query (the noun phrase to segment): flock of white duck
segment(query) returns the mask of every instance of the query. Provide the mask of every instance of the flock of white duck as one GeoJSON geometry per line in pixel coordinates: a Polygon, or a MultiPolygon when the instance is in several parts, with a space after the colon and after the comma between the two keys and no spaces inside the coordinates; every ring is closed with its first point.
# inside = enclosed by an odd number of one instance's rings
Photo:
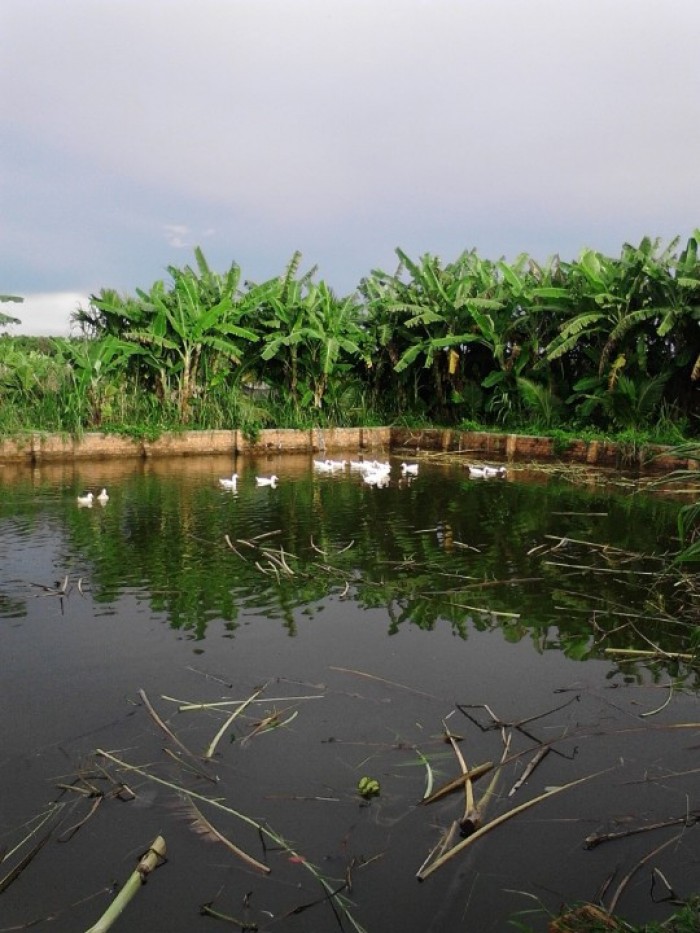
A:
{"type": "MultiPolygon", "coordinates": [[[[361,474],[363,482],[368,485],[381,488],[389,485],[391,474],[391,465],[388,461],[366,460],[356,461],[325,459],[313,461],[314,471],[321,473],[335,473],[349,471],[361,474]]],[[[469,464],[467,468],[470,478],[504,478],[508,472],[504,466],[473,465],[469,464]]],[[[109,500],[108,491],[104,487],[96,497],[92,492],[77,496],[77,506],[91,508],[95,501],[104,506],[109,500]]],[[[420,464],[402,462],[400,466],[402,478],[409,481],[418,475],[420,464]]],[[[255,476],[256,486],[276,488],[279,477],[273,474],[269,476],[255,476]]],[[[239,476],[235,472],[229,477],[220,478],[218,482],[221,487],[236,492],[239,476]]]]}
{"type": "MultiPolygon", "coordinates": [[[[314,460],[313,466],[315,471],[323,473],[335,473],[339,471],[344,472],[347,468],[351,471],[360,473],[364,482],[369,485],[380,487],[388,485],[391,472],[391,464],[387,461],[352,461],[327,459],[325,460],[314,460]]],[[[416,475],[418,471],[418,464],[409,465],[401,463],[402,475],[416,475]]]]}
{"type": "MultiPolygon", "coordinates": [[[[338,460],[327,458],[327,459],[313,459],[313,471],[322,474],[342,474],[348,471],[360,474],[365,484],[381,488],[389,485],[392,468],[389,461],[367,460],[338,460]]],[[[506,476],[506,468],[502,466],[477,465],[467,465],[470,478],[502,478],[506,476]]],[[[400,466],[401,478],[409,482],[419,474],[419,464],[402,462],[400,466]]],[[[237,491],[238,474],[233,473],[231,477],[219,478],[220,487],[237,491]]],[[[278,478],[275,474],[269,477],[257,476],[256,481],[257,486],[277,486],[278,478]]]]}

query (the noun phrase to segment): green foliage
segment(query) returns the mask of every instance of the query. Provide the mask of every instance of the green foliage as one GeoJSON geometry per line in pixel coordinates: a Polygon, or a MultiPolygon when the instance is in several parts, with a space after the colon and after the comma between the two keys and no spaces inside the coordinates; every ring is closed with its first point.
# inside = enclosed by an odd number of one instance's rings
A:
{"type": "Polygon", "coordinates": [[[547,429],[551,428],[560,420],[561,405],[560,401],[550,387],[544,386],[524,377],[517,377],[516,381],[525,407],[530,413],[537,424],[547,429]]]}
{"type": "Polygon", "coordinates": [[[151,424],[134,424],[126,423],[124,424],[107,426],[104,433],[130,438],[134,440],[139,440],[153,442],[157,440],[161,436],[163,432],[159,426],[151,424]]]}
{"type": "Polygon", "coordinates": [[[568,433],[560,429],[556,429],[547,433],[551,436],[553,440],[552,450],[555,455],[560,456],[568,451],[574,438],[568,433]]]}
{"type": "Polygon", "coordinates": [[[696,230],[679,253],[677,239],[666,246],[645,237],[637,247],[625,244],[618,259],[588,249],[568,264],[555,257],[542,266],[523,253],[512,262],[483,260],[472,249],[446,263],[428,253],[416,260],[397,248],[399,264],[394,274],[374,269],[350,296],[339,296],[311,270],[300,274],[301,254],[296,251],[282,274],[258,285],[245,280],[235,262],[223,275],[212,270],[199,247],[192,266],[168,268],[169,279],[126,296],[105,288],[73,316],[85,339],[32,346],[3,334],[0,349],[0,401],[12,402],[12,411],[0,413],[0,426],[7,430],[37,427],[69,431],[121,423],[197,427],[343,425],[406,421],[455,425],[464,420],[514,430],[549,430],[561,424],[602,433],[632,429],[677,441],[698,431],[700,365],[700,230],[696,230]],[[249,406],[240,389],[252,385],[258,394],[249,406]],[[30,352],[54,359],[53,366],[30,352]]]}

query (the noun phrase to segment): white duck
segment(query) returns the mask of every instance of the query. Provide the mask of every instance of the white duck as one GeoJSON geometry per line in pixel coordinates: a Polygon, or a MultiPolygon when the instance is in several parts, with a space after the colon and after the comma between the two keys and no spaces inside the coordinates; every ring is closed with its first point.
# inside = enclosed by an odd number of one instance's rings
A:
{"type": "Polygon", "coordinates": [[[315,469],[321,472],[331,472],[333,468],[332,465],[332,461],[327,459],[325,460],[314,460],[313,463],[314,469],[315,469]]]}
{"type": "Polygon", "coordinates": [[[389,461],[380,462],[380,461],[375,460],[371,462],[370,469],[375,472],[389,474],[391,469],[391,466],[389,461]]]}
{"type": "Polygon", "coordinates": [[[87,494],[77,496],[77,502],[78,506],[87,507],[92,507],[94,497],[92,492],[88,492],[87,494]]]}
{"type": "Polygon", "coordinates": [[[219,478],[219,484],[224,488],[236,490],[237,486],[238,475],[234,472],[230,478],[219,478]]]}
{"type": "Polygon", "coordinates": [[[363,482],[369,485],[381,488],[388,485],[390,480],[389,471],[383,470],[371,470],[363,473],[363,482]]]}
{"type": "Polygon", "coordinates": [[[259,486],[270,486],[274,488],[276,486],[278,478],[274,473],[271,477],[256,476],[256,484],[259,486]]]}
{"type": "Polygon", "coordinates": [[[107,492],[106,488],[102,488],[102,489],[98,496],[97,495],[97,499],[101,504],[105,504],[109,500],[109,496],[107,492]]]}
{"type": "Polygon", "coordinates": [[[410,475],[414,476],[418,474],[419,468],[419,463],[406,464],[408,463],[402,463],[401,466],[402,474],[406,475],[410,475]]]}
{"type": "Polygon", "coordinates": [[[492,467],[488,466],[478,467],[470,465],[469,464],[468,469],[470,477],[475,478],[483,478],[506,477],[506,467],[492,467]]]}

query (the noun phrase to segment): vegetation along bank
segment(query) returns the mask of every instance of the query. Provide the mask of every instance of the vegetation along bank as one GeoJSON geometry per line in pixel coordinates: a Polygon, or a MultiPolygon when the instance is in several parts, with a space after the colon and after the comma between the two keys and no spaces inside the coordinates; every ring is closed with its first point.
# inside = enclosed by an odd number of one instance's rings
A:
{"type": "Polygon", "coordinates": [[[223,273],[214,272],[198,248],[193,266],[167,268],[168,278],[124,296],[106,287],[73,313],[76,338],[25,338],[4,333],[0,338],[0,436],[32,431],[78,434],[94,430],[152,439],[170,430],[238,430],[251,439],[268,427],[304,429],[390,425],[484,429],[509,434],[554,434],[560,429],[578,437],[628,436],[649,442],[675,444],[698,436],[698,379],[700,375],[700,228],[683,245],[644,238],[638,246],[624,245],[617,259],[586,248],[574,262],[554,257],[542,265],[523,253],[512,262],[484,260],[472,249],[449,263],[427,254],[415,260],[398,248],[396,271],[372,270],[350,295],[338,296],[312,269],[301,271],[301,254],[295,253],[283,273],[259,284],[246,280],[235,262],[223,273]]]}

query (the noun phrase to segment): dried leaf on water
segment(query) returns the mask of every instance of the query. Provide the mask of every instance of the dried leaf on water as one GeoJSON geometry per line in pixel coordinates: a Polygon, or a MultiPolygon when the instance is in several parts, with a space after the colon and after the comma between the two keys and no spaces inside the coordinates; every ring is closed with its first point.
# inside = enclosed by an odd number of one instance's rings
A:
{"type": "Polygon", "coordinates": [[[221,843],[250,866],[266,874],[270,873],[271,869],[266,865],[248,854],[221,833],[201,812],[189,796],[184,796],[185,802],[180,809],[180,815],[189,821],[192,830],[209,841],[221,843]]]}

